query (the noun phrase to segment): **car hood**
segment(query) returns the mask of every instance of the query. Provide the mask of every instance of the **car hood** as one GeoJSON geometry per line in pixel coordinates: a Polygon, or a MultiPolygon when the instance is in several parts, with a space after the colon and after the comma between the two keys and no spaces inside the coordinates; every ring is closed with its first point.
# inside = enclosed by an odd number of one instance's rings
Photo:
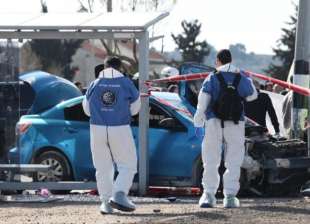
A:
{"type": "Polygon", "coordinates": [[[34,71],[32,72],[28,72],[23,74],[19,76],[19,79],[29,84],[35,93],[32,105],[29,110],[27,114],[32,114],[39,113],[54,106],[62,101],[82,95],[78,88],[71,82],[63,78],[41,71],[34,71]]]}

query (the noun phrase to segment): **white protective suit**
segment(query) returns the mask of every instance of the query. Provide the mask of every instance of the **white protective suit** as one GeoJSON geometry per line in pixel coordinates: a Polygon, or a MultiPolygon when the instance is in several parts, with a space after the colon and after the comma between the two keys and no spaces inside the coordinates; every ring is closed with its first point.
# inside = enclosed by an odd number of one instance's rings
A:
{"type": "MultiPolygon", "coordinates": [[[[224,128],[221,127],[221,120],[217,118],[213,118],[206,120],[206,112],[211,100],[211,95],[201,90],[198,97],[198,101],[197,110],[194,117],[194,123],[195,127],[205,127],[205,134],[202,145],[202,158],[204,170],[203,174],[202,183],[205,192],[214,195],[216,194],[220,180],[218,170],[221,160],[223,145],[223,140],[225,143],[225,164],[226,170],[223,177],[224,185],[224,195],[237,195],[240,186],[239,182],[240,174],[240,168],[242,164],[244,156],[245,130],[244,120],[235,125],[233,121],[224,121],[224,128]]],[[[239,73],[239,69],[230,64],[226,64],[216,69],[219,71],[239,73]]],[[[246,97],[246,101],[251,101],[257,98],[257,93],[251,80],[251,84],[253,89],[253,94],[246,97]]]]}
{"type": "MultiPolygon", "coordinates": [[[[93,163],[96,170],[96,175],[97,185],[100,197],[101,200],[107,202],[112,195],[116,192],[122,191],[127,195],[132,184],[133,178],[137,170],[137,162],[136,149],[130,125],[112,126],[96,125],[90,124],[90,139],[93,163]],[[119,174],[114,182],[114,164],[116,167],[119,174]]],[[[103,77],[109,79],[123,77],[123,74],[111,68],[108,68],[99,74],[99,79],[103,77]]],[[[141,104],[140,97],[130,105],[130,109],[131,115],[135,115],[139,112],[141,104]]],[[[88,116],[91,116],[89,103],[86,96],[83,101],[83,109],[88,116]]]]}

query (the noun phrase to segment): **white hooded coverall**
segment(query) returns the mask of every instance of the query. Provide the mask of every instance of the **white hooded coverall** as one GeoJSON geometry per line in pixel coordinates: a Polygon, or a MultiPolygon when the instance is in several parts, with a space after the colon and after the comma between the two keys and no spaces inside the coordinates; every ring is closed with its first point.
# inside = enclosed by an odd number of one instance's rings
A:
{"type": "MultiPolygon", "coordinates": [[[[119,125],[98,125],[90,123],[90,138],[92,157],[94,165],[96,169],[96,177],[99,194],[102,201],[108,201],[111,196],[116,192],[122,191],[127,195],[132,184],[133,178],[137,170],[137,162],[136,149],[130,125],[129,124],[119,125]],[[118,175],[114,182],[114,165],[117,167],[118,175]]],[[[98,79],[94,81],[93,86],[100,85],[108,85],[106,84],[100,84],[100,79],[117,79],[125,76],[116,70],[111,68],[107,68],[101,72],[98,79]]],[[[141,104],[139,96],[134,102],[127,105],[131,108],[126,108],[127,102],[123,109],[126,110],[130,110],[131,115],[135,115],[139,112],[141,104]]],[[[89,100],[85,97],[83,101],[83,108],[86,114],[91,117],[93,116],[89,100]]],[[[115,83],[110,88],[117,86],[115,83]]],[[[112,113],[112,120],[115,113],[112,113]]],[[[125,88],[121,84],[120,88],[125,88]]],[[[118,98],[123,95],[118,94],[118,98]]],[[[93,91],[96,92],[96,86],[93,91]]]]}
{"type": "MultiPolygon", "coordinates": [[[[221,127],[221,120],[215,117],[206,117],[208,116],[206,112],[211,103],[212,95],[206,92],[202,88],[199,93],[198,100],[197,110],[194,117],[194,123],[195,127],[205,127],[205,135],[202,144],[202,158],[204,171],[203,172],[202,184],[204,188],[204,192],[214,195],[216,194],[220,180],[218,169],[220,165],[223,146],[224,141],[226,146],[225,153],[225,164],[226,170],[223,177],[224,195],[237,195],[240,186],[239,182],[240,174],[240,168],[242,164],[244,156],[245,126],[244,120],[236,124],[232,121],[224,121],[224,128],[221,127]]],[[[243,75],[239,85],[248,85],[244,86],[249,94],[243,94],[246,101],[251,101],[257,98],[257,93],[251,80],[243,75]]],[[[237,68],[230,64],[226,64],[216,69],[221,72],[226,72],[231,73],[228,75],[233,75],[240,72],[237,68]]],[[[205,80],[204,84],[214,78],[214,74],[210,74],[210,76],[205,80]]]]}

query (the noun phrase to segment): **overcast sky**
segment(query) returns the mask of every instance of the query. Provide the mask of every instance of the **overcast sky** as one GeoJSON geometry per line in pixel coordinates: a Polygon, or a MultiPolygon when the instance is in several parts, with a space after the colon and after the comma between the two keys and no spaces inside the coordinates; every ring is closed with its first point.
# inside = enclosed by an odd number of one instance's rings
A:
{"type": "MultiPolygon", "coordinates": [[[[177,0],[177,4],[173,8],[169,17],[156,28],[166,35],[164,42],[164,51],[173,50],[175,46],[170,34],[172,33],[177,34],[181,31],[180,21],[198,19],[202,24],[202,32],[199,39],[205,39],[217,49],[223,48],[227,48],[230,44],[241,43],[245,44],[248,52],[271,54],[273,48],[276,44],[276,40],[280,38],[281,34],[281,28],[285,26],[285,22],[289,21],[289,16],[294,14],[294,9],[293,2],[298,3],[298,0],[177,0]]],[[[40,0],[0,0],[0,13],[7,12],[41,12],[40,0]]],[[[50,12],[76,12],[79,7],[78,0],[46,0],[50,12]]],[[[162,41],[158,41],[155,46],[160,46],[162,41]]]]}

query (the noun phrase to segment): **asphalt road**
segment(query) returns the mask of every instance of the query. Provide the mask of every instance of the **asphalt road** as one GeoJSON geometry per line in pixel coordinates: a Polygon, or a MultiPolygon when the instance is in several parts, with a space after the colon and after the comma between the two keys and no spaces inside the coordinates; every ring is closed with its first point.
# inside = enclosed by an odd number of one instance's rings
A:
{"type": "Polygon", "coordinates": [[[283,224],[287,223],[306,224],[310,224],[310,199],[306,198],[241,198],[241,208],[235,209],[224,209],[222,205],[222,200],[220,199],[216,208],[208,209],[200,209],[197,204],[199,197],[185,198],[179,198],[174,202],[170,202],[165,198],[140,198],[134,197],[133,200],[137,206],[137,210],[132,213],[115,212],[113,215],[100,215],[99,210],[100,203],[98,196],[82,195],[67,195],[61,200],[56,202],[42,203],[28,203],[0,202],[0,224],[23,224],[28,223],[41,224],[51,224],[72,223],[76,224],[97,223],[168,223],[178,224],[182,223],[186,224],[191,223],[236,223],[243,224],[276,223],[283,224]]]}

